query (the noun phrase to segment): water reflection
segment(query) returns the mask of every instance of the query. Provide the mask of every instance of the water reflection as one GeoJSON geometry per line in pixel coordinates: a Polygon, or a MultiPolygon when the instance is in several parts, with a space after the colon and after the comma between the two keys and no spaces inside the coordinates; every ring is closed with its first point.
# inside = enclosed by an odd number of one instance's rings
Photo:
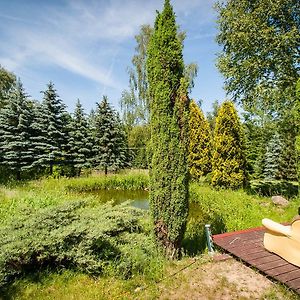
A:
{"type": "Polygon", "coordinates": [[[116,205],[126,201],[131,201],[131,205],[134,207],[142,209],[147,210],[149,209],[148,192],[143,190],[100,190],[96,191],[88,192],[82,194],[91,195],[95,198],[100,200],[98,201],[105,202],[112,201],[116,205]]]}

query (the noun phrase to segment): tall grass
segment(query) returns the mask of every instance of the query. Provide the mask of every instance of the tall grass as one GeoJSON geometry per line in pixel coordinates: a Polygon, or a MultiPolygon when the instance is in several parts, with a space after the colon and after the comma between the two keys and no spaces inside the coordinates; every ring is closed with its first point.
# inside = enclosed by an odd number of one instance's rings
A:
{"type": "Polygon", "coordinates": [[[269,218],[278,222],[289,222],[297,213],[300,202],[300,198],[294,198],[286,208],[279,207],[273,204],[270,198],[261,197],[256,195],[250,195],[242,190],[235,191],[231,190],[217,190],[207,186],[200,185],[193,183],[190,188],[190,210],[188,223],[183,244],[186,250],[190,255],[195,254],[204,250],[206,244],[205,239],[204,228],[205,224],[211,224],[211,229],[213,234],[234,231],[249,228],[261,226],[261,222],[263,218],[269,218]]]}

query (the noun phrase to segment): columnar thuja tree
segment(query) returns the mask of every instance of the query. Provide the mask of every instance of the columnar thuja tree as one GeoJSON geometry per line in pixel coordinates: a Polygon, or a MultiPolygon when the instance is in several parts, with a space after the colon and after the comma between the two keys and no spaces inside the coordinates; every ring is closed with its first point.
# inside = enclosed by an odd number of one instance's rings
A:
{"type": "Polygon", "coordinates": [[[244,137],[241,124],[237,114],[237,112],[232,102],[224,102],[219,109],[216,121],[214,136],[214,148],[212,160],[212,185],[229,188],[237,188],[245,184],[246,178],[246,167],[244,137]]]}
{"type": "Polygon", "coordinates": [[[188,212],[188,166],[187,162],[188,144],[187,132],[188,118],[188,109],[189,101],[187,95],[187,85],[184,80],[184,66],[182,54],[182,45],[177,36],[177,27],[173,10],[169,0],[165,0],[163,12],[158,14],[156,18],[154,32],[149,43],[147,64],[150,98],[151,151],[150,168],[150,208],[154,223],[154,227],[157,240],[165,249],[168,256],[178,253],[185,228],[188,212]]]}
{"type": "Polygon", "coordinates": [[[190,173],[193,178],[198,179],[202,176],[205,175],[211,171],[211,137],[210,126],[204,115],[202,111],[199,107],[195,102],[196,101],[191,101],[190,104],[189,130],[189,167],[190,173]]]}

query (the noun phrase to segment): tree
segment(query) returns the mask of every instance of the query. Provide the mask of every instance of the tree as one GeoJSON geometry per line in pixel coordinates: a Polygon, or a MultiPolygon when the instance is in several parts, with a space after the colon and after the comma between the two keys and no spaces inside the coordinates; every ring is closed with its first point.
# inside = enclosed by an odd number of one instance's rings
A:
{"type": "Polygon", "coordinates": [[[5,102],[6,103],[10,93],[16,85],[17,81],[15,75],[12,73],[8,71],[0,65],[0,109],[5,106],[5,102]]]}
{"type": "Polygon", "coordinates": [[[70,123],[70,132],[69,143],[70,153],[72,164],[77,170],[78,176],[82,169],[91,167],[91,160],[93,155],[92,151],[93,145],[91,133],[89,129],[87,120],[84,113],[83,108],[78,98],[75,109],[74,114],[70,123]]]}
{"type": "Polygon", "coordinates": [[[151,135],[150,196],[150,209],[154,224],[154,230],[158,243],[163,246],[167,254],[171,256],[178,254],[185,229],[188,212],[188,166],[187,162],[188,144],[188,112],[189,100],[187,96],[188,85],[184,79],[184,65],[182,51],[182,44],[178,38],[175,17],[170,1],[165,0],[163,12],[157,14],[154,31],[149,44],[147,56],[147,72],[151,102],[150,117],[151,135]]]}
{"type": "Polygon", "coordinates": [[[234,100],[242,103],[245,110],[263,114],[282,114],[294,100],[294,85],[299,75],[300,57],[299,47],[300,37],[300,2],[296,0],[253,0],[230,0],[217,3],[219,31],[217,38],[218,43],[223,47],[223,52],[219,55],[218,66],[225,78],[225,90],[232,95],[234,100]]]}
{"type": "Polygon", "coordinates": [[[283,149],[282,142],[278,133],[275,133],[269,141],[266,148],[265,158],[264,165],[264,178],[267,179],[276,180],[280,179],[280,163],[283,149]]]}
{"type": "Polygon", "coordinates": [[[53,174],[53,165],[63,165],[68,163],[67,160],[68,135],[67,131],[69,118],[65,109],[65,106],[57,93],[52,82],[47,85],[47,89],[43,93],[44,97],[41,106],[36,111],[35,123],[32,126],[37,133],[35,141],[36,145],[36,161],[35,163],[37,167],[42,168],[49,167],[50,174],[53,174]]]}
{"type": "Polygon", "coordinates": [[[197,105],[195,101],[191,101],[190,104],[189,130],[189,165],[190,173],[193,178],[198,179],[202,176],[205,175],[211,171],[211,150],[212,145],[210,127],[208,121],[206,120],[202,111],[197,105]]]}
{"type": "Polygon", "coordinates": [[[23,87],[20,81],[18,81],[14,90],[10,94],[9,100],[1,111],[0,118],[0,134],[1,138],[0,143],[1,163],[11,171],[15,173],[17,180],[21,180],[21,172],[32,168],[33,159],[33,155],[31,142],[32,132],[30,127],[33,116],[29,101],[26,95],[23,87]]]}
{"type": "MultiPolygon", "coordinates": [[[[145,124],[149,124],[150,107],[149,86],[146,63],[147,61],[148,45],[154,30],[151,26],[146,24],[141,26],[139,34],[135,36],[136,42],[135,53],[132,59],[132,67],[128,68],[129,78],[129,91],[124,89],[120,102],[123,115],[123,120],[129,129],[134,125],[145,124]]],[[[197,77],[198,67],[196,63],[191,63],[184,66],[184,76],[189,85],[189,91],[194,87],[194,79],[197,77]]],[[[182,45],[186,36],[184,31],[177,32],[177,37],[182,45]]]]}
{"type": "Polygon", "coordinates": [[[148,168],[147,146],[150,139],[150,129],[149,125],[135,125],[128,133],[128,143],[129,149],[133,157],[131,163],[132,167],[137,168],[144,168],[144,169],[148,168]]]}
{"type": "Polygon", "coordinates": [[[214,147],[212,159],[212,185],[215,186],[230,188],[237,188],[243,186],[246,180],[246,174],[245,172],[246,168],[245,151],[243,130],[235,108],[232,102],[226,101],[221,105],[217,116],[214,137],[214,147]]]}
{"type": "Polygon", "coordinates": [[[104,96],[102,102],[99,104],[97,104],[97,109],[95,117],[95,124],[96,128],[95,137],[95,146],[94,150],[95,154],[95,159],[94,164],[99,167],[105,171],[105,175],[107,175],[109,169],[111,170],[115,170],[123,168],[127,165],[127,145],[125,132],[121,124],[118,114],[113,110],[109,104],[106,96],[104,96]]]}
{"type": "Polygon", "coordinates": [[[296,160],[297,168],[298,180],[300,184],[300,78],[299,78],[296,84],[296,96],[295,113],[297,122],[296,125],[297,134],[295,142],[296,156],[296,160]]]}

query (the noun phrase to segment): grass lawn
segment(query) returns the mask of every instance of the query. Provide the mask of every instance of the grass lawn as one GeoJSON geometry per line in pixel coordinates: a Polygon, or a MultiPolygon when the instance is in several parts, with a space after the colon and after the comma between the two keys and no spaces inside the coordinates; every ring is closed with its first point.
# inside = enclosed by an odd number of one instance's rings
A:
{"type": "MultiPolygon", "coordinates": [[[[243,191],[215,190],[210,187],[192,183],[190,189],[190,214],[184,241],[185,253],[183,258],[179,261],[169,261],[162,258],[150,257],[143,257],[144,254],[129,245],[127,249],[133,271],[125,278],[114,270],[114,261],[101,276],[92,276],[72,268],[52,268],[39,266],[38,271],[25,272],[22,276],[16,279],[2,291],[3,299],[159,299],[167,299],[172,293],[172,299],[183,299],[187,297],[191,298],[216,299],[222,297],[220,291],[228,294],[231,299],[238,299],[243,289],[247,291],[244,298],[279,299],[296,299],[296,295],[279,285],[267,284],[258,295],[248,287],[241,286],[228,277],[224,270],[230,270],[242,269],[233,263],[212,263],[205,253],[205,242],[203,228],[206,223],[211,224],[213,233],[230,231],[260,226],[262,218],[267,217],[279,222],[291,221],[300,205],[300,198],[290,199],[290,204],[285,208],[275,206],[270,199],[248,194],[243,191]],[[211,280],[207,279],[206,275],[213,276],[211,280]],[[185,294],[190,289],[191,295],[185,294]],[[174,291],[178,294],[176,298],[174,291]],[[197,258],[194,262],[193,257],[197,258]]],[[[14,219],[25,214],[30,215],[38,214],[41,209],[52,208],[83,199],[88,202],[88,206],[94,209],[103,205],[95,195],[87,192],[105,189],[123,189],[132,190],[148,188],[148,175],[144,172],[131,171],[105,177],[100,175],[79,178],[43,179],[4,186],[0,186],[0,227],[8,226],[14,219]]],[[[151,235],[151,226],[148,213],[144,212],[143,217],[140,223],[144,236],[151,235]]],[[[147,239],[145,243],[150,243],[147,249],[151,249],[151,239],[147,239]]],[[[254,271],[250,270],[253,276],[259,276],[254,271]]],[[[123,264],[121,270],[125,270],[123,264]]]]}

